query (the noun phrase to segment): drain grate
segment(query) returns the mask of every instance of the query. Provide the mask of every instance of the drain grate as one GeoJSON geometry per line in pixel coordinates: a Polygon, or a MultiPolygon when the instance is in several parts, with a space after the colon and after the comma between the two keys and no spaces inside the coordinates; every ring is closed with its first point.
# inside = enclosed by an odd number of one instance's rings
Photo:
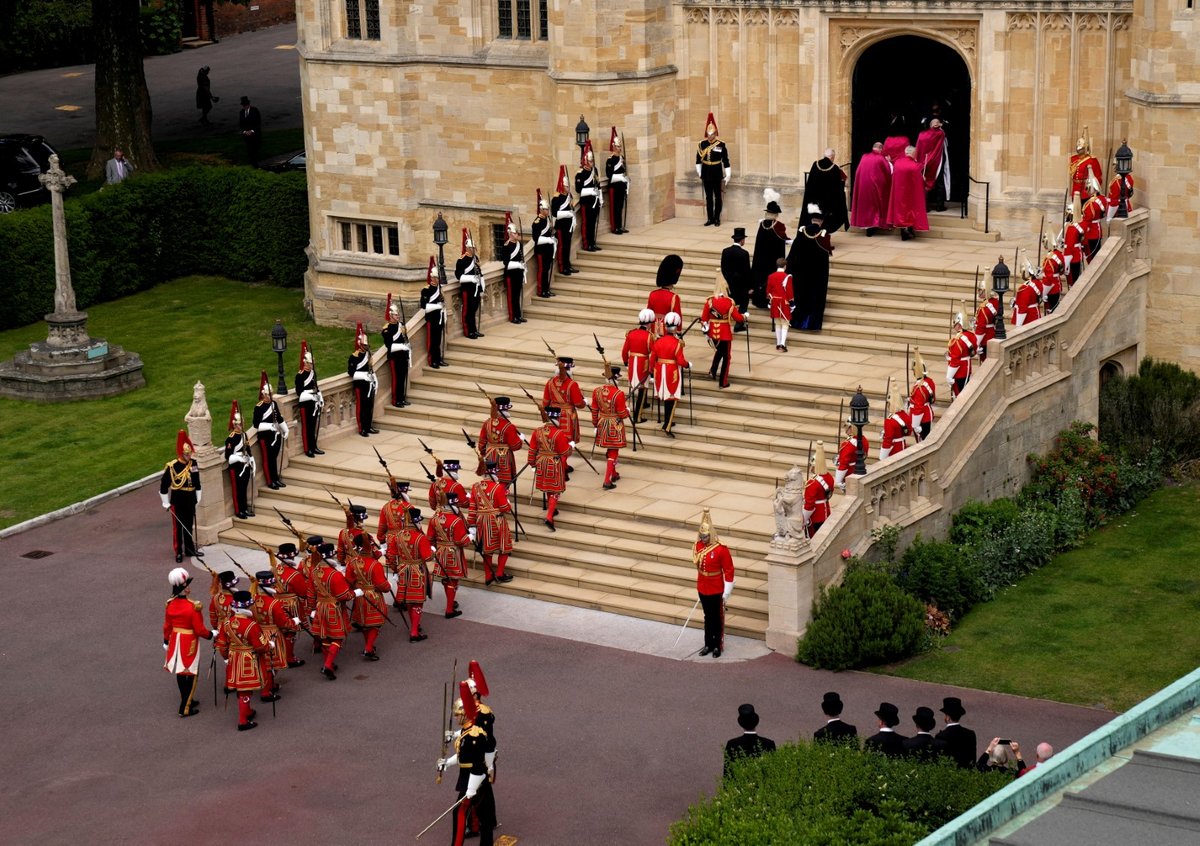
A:
{"type": "Polygon", "coordinates": [[[54,552],[46,550],[42,550],[34,550],[26,553],[21,556],[22,558],[33,559],[40,559],[48,557],[54,554],[54,552]]]}

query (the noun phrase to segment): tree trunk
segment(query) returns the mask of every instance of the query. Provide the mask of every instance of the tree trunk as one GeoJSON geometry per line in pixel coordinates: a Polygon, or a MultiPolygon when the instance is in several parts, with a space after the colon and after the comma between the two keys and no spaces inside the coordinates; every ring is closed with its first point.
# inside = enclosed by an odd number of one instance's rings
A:
{"type": "Polygon", "coordinates": [[[96,141],[87,172],[89,178],[96,178],[104,174],[104,166],[116,147],[120,147],[138,170],[144,172],[158,169],[158,165],[151,139],[151,104],[144,71],[140,27],[140,0],[92,0],[93,31],[96,39],[95,85],[96,141]]]}

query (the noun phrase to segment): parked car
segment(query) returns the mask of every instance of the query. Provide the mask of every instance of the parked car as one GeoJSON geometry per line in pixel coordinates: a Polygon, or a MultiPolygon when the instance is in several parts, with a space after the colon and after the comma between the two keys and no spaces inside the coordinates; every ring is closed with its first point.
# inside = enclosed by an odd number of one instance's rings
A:
{"type": "Polygon", "coordinates": [[[21,134],[0,135],[0,214],[9,213],[20,207],[40,204],[49,200],[49,193],[38,180],[39,175],[48,171],[50,156],[56,153],[55,149],[40,136],[21,134]]]}
{"type": "Polygon", "coordinates": [[[301,150],[266,158],[259,162],[258,167],[265,170],[276,172],[298,171],[302,172],[306,171],[306,151],[301,150]]]}

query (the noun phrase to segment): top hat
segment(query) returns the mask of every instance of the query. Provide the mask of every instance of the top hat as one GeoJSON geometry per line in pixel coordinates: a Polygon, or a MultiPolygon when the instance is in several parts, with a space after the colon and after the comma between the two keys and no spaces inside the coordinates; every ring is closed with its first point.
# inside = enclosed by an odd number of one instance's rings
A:
{"type": "Polygon", "coordinates": [[[879,709],[874,712],[877,717],[889,727],[895,727],[900,722],[898,710],[897,706],[888,702],[881,702],[879,709]]]}
{"type": "Polygon", "coordinates": [[[739,725],[746,731],[753,731],[757,726],[760,720],[752,704],[741,704],[738,709],[738,715],[737,720],[739,725]]]}
{"type": "Polygon", "coordinates": [[[834,717],[840,715],[842,712],[844,705],[837,692],[827,692],[824,695],[821,705],[822,711],[828,716],[834,717]]]}
{"type": "Polygon", "coordinates": [[[931,731],[934,727],[936,723],[934,712],[930,708],[923,706],[919,706],[916,710],[912,718],[915,725],[922,731],[931,731]]]}
{"type": "Polygon", "coordinates": [[[746,232],[745,227],[735,227],[735,228],[731,237],[731,240],[736,241],[744,240],[746,237],[746,232]]]}
{"type": "Polygon", "coordinates": [[[966,713],[959,697],[944,697],[943,701],[943,705],[940,711],[949,717],[954,720],[958,720],[966,713]]]}

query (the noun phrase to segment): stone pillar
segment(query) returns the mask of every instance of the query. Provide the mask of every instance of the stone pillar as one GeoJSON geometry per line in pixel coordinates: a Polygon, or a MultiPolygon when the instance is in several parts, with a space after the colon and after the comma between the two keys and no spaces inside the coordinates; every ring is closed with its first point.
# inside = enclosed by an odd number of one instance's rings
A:
{"type": "Polygon", "coordinates": [[[198,545],[208,545],[218,542],[219,532],[232,526],[233,513],[229,479],[225,467],[223,443],[219,448],[212,442],[212,419],[207,403],[205,386],[199,380],[194,387],[192,405],[185,417],[185,424],[195,449],[195,457],[201,473],[202,498],[197,507],[196,521],[197,541],[198,545]]]}
{"type": "Polygon", "coordinates": [[[768,626],[766,634],[766,645],[781,654],[795,656],[797,640],[803,633],[811,616],[811,609],[814,598],[813,577],[813,558],[809,540],[805,538],[777,537],[772,541],[767,555],[768,573],[768,626]]]}

